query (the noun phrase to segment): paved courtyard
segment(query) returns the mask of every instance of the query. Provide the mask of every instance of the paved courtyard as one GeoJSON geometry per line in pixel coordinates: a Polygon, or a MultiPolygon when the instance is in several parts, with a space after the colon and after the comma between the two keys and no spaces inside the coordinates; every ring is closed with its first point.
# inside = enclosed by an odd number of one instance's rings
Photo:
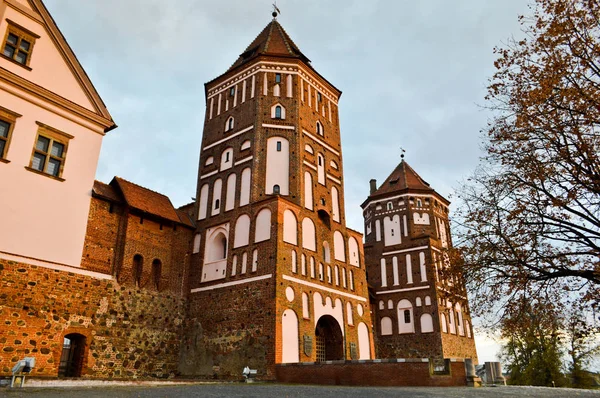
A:
{"type": "Polygon", "coordinates": [[[488,387],[475,389],[469,388],[424,388],[392,387],[349,387],[266,384],[259,383],[253,384],[231,383],[227,384],[192,384],[188,385],[132,386],[40,388],[34,387],[19,389],[0,389],[0,396],[13,397],[58,397],[62,398],[79,397],[91,398],[124,397],[156,398],[219,397],[356,397],[416,397],[448,397],[452,398],[467,397],[600,397],[600,391],[595,391],[555,388],[521,387],[488,387]]]}

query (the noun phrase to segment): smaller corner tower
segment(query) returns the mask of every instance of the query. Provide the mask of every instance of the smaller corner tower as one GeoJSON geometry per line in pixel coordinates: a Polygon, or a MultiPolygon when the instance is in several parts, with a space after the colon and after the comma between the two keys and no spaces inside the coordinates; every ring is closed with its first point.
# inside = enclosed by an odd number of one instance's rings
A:
{"type": "Polygon", "coordinates": [[[377,358],[468,358],[477,359],[468,304],[466,296],[451,296],[451,284],[463,282],[444,280],[441,270],[449,263],[447,251],[451,246],[448,215],[450,202],[434,190],[403,160],[378,188],[375,180],[370,180],[370,195],[362,205],[365,225],[365,256],[371,295],[377,358]]]}

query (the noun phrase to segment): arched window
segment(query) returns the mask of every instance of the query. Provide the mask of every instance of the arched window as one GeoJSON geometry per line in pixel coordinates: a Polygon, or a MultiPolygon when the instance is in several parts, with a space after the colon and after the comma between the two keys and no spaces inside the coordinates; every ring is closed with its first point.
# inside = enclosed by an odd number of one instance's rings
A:
{"type": "Polygon", "coordinates": [[[392,202],[388,202],[387,205],[387,210],[392,210],[393,208],[393,204],[392,202]]]}
{"type": "Polygon", "coordinates": [[[379,310],[384,310],[385,308],[385,304],[383,300],[380,300],[379,303],[379,310]]]}
{"type": "Polygon", "coordinates": [[[143,270],[143,258],[141,255],[137,254],[133,257],[133,281],[136,287],[140,287],[142,278],[143,270]]]}
{"type": "Polygon", "coordinates": [[[277,184],[276,183],[273,187],[273,194],[280,194],[280,186],[277,184]]]}
{"type": "Polygon", "coordinates": [[[227,119],[225,128],[225,132],[232,130],[234,127],[234,119],[232,116],[227,119]]]}
{"type": "Polygon", "coordinates": [[[221,158],[220,169],[221,171],[229,169],[233,167],[233,148],[228,148],[222,153],[221,158]]]}
{"type": "Polygon", "coordinates": [[[398,320],[399,334],[414,333],[413,311],[413,307],[410,301],[404,299],[399,301],[397,308],[398,314],[398,320]]]}
{"type": "Polygon", "coordinates": [[[271,118],[276,119],[286,119],[286,110],[284,106],[279,103],[277,103],[271,107],[271,118]]]}
{"type": "Polygon", "coordinates": [[[324,130],[322,124],[318,121],[317,120],[316,127],[316,131],[318,135],[324,136],[324,130]]]}
{"type": "Polygon", "coordinates": [[[160,283],[162,268],[162,264],[160,260],[158,259],[154,259],[152,265],[152,278],[154,287],[158,292],[160,288],[160,283]]]}

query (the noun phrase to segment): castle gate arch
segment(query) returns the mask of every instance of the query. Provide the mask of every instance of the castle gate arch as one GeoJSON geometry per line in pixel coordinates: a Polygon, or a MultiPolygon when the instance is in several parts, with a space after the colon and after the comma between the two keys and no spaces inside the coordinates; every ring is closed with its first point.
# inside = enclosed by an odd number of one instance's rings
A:
{"type": "Polygon", "coordinates": [[[86,336],[76,333],[73,333],[65,335],[63,344],[58,373],[59,377],[81,377],[85,352],[86,340],[86,336]]]}
{"type": "Polygon", "coordinates": [[[316,362],[322,362],[332,360],[344,360],[344,342],[341,328],[337,320],[333,317],[329,315],[323,315],[318,320],[315,331],[315,343],[317,357],[316,362]]]}

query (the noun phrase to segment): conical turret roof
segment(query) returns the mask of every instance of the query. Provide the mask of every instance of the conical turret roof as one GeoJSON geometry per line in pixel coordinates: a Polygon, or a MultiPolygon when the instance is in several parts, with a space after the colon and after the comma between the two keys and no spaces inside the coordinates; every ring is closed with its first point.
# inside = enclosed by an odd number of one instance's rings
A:
{"type": "Polygon", "coordinates": [[[447,200],[440,195],[403,159],[386,179],[376,190],[376,191],[370,194],[368,199],[363,204],[364,207],[371,199],[389,194],[405,192],[424,193],[433,193],[445,201],[449,203],[447,200]]]}
{"type": "Polygon", "coordinates": [[[260,55],[271,55],[298,58],[309,64],[310,61],[299,49],[276,19],[273,19],[259,34],[254,40],[239,57],[229,69],[233,69],[247,62],[260,55]]]}

